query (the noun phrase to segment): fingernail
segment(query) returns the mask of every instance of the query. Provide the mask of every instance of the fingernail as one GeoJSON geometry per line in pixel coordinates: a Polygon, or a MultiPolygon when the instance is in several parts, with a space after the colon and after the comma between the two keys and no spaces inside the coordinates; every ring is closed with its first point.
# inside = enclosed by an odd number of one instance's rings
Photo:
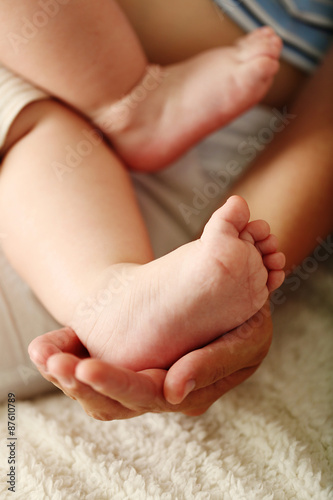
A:
{"type": "Polygon", "coordinates": [[[101,392],[105,389],[102,384],[89,382],[90,381],[85,381],[87,382],[83,382],[87,385],[89,385],[97,392],[101,392]]]}
{"type": "Polygon", "coordinates": [[[67,388],[73,388],[75,385],[75,380],[71,377],[58,377],[58,379],[61,384],[62,385],[67,388]]]}
{"type": "Polygon", "coordinates": [[[34,362],[33,362],[37,369],[44,372],[44,373],[48,373],[48,370],[46,364],[38,364],[34,362]]]}
{"type": "Polygon", "coordinates": [[[194,380],[191,380],[186,383],[184,392],[183,396],[183,400],[192,392],[195,387],[196,384],[194,380]]]}

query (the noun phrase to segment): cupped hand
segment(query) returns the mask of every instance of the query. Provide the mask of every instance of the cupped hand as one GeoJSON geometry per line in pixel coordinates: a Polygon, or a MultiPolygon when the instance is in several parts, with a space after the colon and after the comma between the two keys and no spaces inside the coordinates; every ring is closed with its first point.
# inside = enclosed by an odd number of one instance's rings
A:
{"type": "Polygon", "coordinates": [[[169,370],[153,369],[136,372],[89,357],[88,353],[72,329],[65,328],[45,334],[33,340],[29,347],[30,356],[44,378],[48,380],[61,389],[66,395],[78,401],[89,416],[102,421],[131,418],[149,412],[181,412],[190,416],[196,416],[202,414],[218,399],[231,389],[237,386],[255,372],[268,352],[272,336],[272,324],[268,303],[256,315],[243,325],[226,334],[204,347],[191,352],[179,359],[169,370]]]}

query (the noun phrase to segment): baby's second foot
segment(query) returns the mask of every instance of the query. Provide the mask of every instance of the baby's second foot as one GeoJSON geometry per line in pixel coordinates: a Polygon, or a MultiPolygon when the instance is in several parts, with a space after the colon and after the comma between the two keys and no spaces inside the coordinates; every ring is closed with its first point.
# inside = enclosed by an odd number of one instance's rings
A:
{"type": "Polygon", "coordinates": [[[216,211],[208,223],[200,240],[185,245],[161,258],[144,265],[122,264],[111,266],[102,276],[92,295],[80,303],[70,325],[87,348],[92,356],[136,370],[151,368],[166,368],[187,352],[205,345],[222,334],[236,327],[254,315],[264,305],[270,291],[280,286],[284,278],[284,255],[277,252],[276,238],[270,234],[268,223],[261,221],[249,222],[249,210],[245,201],[238,197],[231,197],[223,207],[216,211]]]}
{"type": "Polygon", "coordinates": [[[182,63],[165,67],[149,67],[145,76],[129,95],[117,103],[99,109],[91,117],[111,141],[116,150],[130,167],[144,171],[152,171],[165,166],[183,153],[195,143],[259,102],[267,92],[279,67],[278,60],[282,44],[271,28],[266,27],[257,30],[241,39],[231,47],[214,49],[201,54],[182,63]]]}

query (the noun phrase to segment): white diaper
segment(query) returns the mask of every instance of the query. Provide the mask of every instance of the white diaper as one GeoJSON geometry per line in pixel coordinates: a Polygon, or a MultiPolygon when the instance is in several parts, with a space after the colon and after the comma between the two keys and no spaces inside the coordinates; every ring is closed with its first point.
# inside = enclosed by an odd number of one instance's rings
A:
{"type": "MultiPolygon", "coordinates": [[[[275,133],[282,129],[287,119],[276,111],[261,107],[257,107],[227,127],[209,137],[165,171],[157,174],[133,174],[133,180],[137,195],[151,238],[156,258],[191,240],[198,235],[214,210],[223,202],[232,183],[239,177],[251,160],[255,159],[259,150],[271,141],[275,133]]],[[[53,387],[40,376],[30,361],[27,352],[27,346],[33,338],[59,326],[38,301],[27,285],[22,281],[6,260],[0,248],[0,337],[1,341],[0,362],[0,400],[5,399],[8,392],[16,393],[17,397],[31,397],[53,387]]],[[[12,97],[12,104],[3,98],[0,91],[0,137],[4,138],[11,122],[17,114],[28,102],[45,97],[45,95],[12,75],[14,86],[12,92],[8,86],[7,98],[12,97]],[[5,120],[1,125],[2,116],[5,120]]],[[[0,68],[0,87],[5,80],[6,71],[0,68]]]]}

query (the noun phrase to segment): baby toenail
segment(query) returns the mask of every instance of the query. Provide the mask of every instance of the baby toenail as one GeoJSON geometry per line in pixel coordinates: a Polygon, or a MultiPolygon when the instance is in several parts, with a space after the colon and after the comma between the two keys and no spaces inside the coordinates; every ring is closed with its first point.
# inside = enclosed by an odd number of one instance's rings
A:
{"type": "Polygon", "coordinates": [[[269,26],[266,26],[262,27],[262,33],[266,33],[269,34],[274,33],[274,30],[269,26]]]}

